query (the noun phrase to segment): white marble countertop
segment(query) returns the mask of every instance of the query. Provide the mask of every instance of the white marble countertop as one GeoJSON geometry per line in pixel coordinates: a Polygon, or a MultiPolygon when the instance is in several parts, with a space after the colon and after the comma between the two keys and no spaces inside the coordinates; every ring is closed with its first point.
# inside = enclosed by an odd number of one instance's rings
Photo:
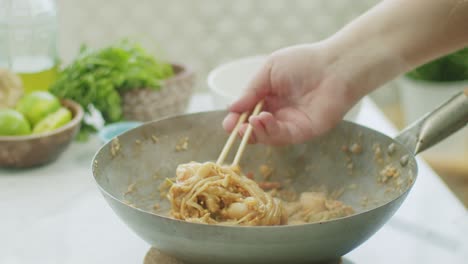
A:
{"type": "MultiPolygon", "coordinates": [[[[91,175],[90,165],[92,157],[101,144],[97,138],[86,143],[75,143],[54,163],[43,167],[27,170],[0,170],[0,264],[44,263],[79,264],[110,263],[116,264],[133,263],[141,263],[150,246],[134,234],[112,211],[96,188],[91,175]]],[[[379,231],[360,247],[345,256],[347,262],[361,264],[428,263],[464,263],[468,257],[468,218],[467,211],[432,170],[419,159],[419,176],[413,189],[396,215],[379,231]]],[[[389,122],[369,99],[365,99],[357,122],[393,136],[397,132],[389,122]]],[[[196,95],[192,101],[189,109],[193,112],[212,109],[210,97],[205,95],[196,95]]]]}

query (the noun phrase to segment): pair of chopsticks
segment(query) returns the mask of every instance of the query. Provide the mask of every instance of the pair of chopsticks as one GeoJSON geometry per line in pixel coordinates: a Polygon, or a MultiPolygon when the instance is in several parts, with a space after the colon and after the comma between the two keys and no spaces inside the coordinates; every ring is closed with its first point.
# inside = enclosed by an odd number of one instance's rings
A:
{"type": "MultiPolygon", "coordinates": [[[[238,133],[240,126],[244,123],[247,118],[249,112],[244,112],[240,116],[236,125],[225,144],[218,159],[216,163],[218,165],[222,165],[226,157],[235,141],[237,133],[238,133]]],[[[253,129],[253,127],[249,124],[244,135],[243,134],[242,140],[236,154],[231,166],[234,167],[238,165],[249,139],[253,129]]],[[[263,106],[263,100],[258,102],[253,111],[252,116],[258,115],[261,110],[263,106]]]]}

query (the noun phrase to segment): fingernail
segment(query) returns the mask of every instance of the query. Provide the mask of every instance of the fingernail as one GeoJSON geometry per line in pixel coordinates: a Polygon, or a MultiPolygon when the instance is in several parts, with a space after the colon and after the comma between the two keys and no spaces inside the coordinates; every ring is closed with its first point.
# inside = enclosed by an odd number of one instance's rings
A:
{"type": "Polygon", "coordinates": [[[226,128],[226,123],[229,115],[227,116],[223,119],[222,124],[223,128],[226,128]]]}

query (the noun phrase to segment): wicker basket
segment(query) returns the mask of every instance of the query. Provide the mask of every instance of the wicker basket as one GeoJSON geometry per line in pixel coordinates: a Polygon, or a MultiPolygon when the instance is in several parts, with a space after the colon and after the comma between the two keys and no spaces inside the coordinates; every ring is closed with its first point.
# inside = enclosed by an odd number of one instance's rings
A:
{"type": "Polygon", "coordinates": [[[172,64],[175,75],[169,79],[165,80],[162,84],[161,89],[157,90],[146,88],[136,89],[125,92],[122,94],[123,102],[123,115],[125,120],[134,121],[141,121],[145,122],[165,117],[184,113],[187,107],[192,94],[192,90],[195,82],[195,76],[192,70],[185,66],[176,64],[172,64]]]}

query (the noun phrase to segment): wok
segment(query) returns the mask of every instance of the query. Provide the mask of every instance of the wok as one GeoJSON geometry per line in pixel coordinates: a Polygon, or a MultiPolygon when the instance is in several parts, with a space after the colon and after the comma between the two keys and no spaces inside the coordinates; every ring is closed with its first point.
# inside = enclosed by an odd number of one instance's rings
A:
{"type": "Polygon", "coordinates": [[[371,129],[344,120],[330,133],[307,143],[283,147],[272,147],[261,145],[249,145],[241,162],[244,171],[258,171],[258,166],[265,163],[275,168],[272,180],[280,180],[289,177],[298,191],[303,191],[312,186],[325,186],[329,190],[344,190],[340,199],[355,209],[355,215],[328,221],[301,225],[251,227],[196,224],[172,219],[161,213],[169,210],[169,203],[161,198],[159,185],[167,177],[174,177],[176,166],[185,162],[216,160],[228,136],[220,125],[225,111],[206,112],[179,116],[148,123],[127,132],[103,146],[94,157],[92,169],[95,179],[103,195],[118,216],[143,239],[162,252],[191,263],[310,263],[337,259],[352,250],[372,236],[397,210],[414,184],[417,174],[417,165],[414,155],[431,146],[465,125],[468,120],[468,89],[466,89],[404,131],[394,139],[371,129]],[[394,167],[399,174],[382,183],[382,171],[388,166],[394,167]],[[363,150],[353,153],[342,147],[358,144],[363,150]],[[188,137],[188,148],[175,148],[188,137]]]}

